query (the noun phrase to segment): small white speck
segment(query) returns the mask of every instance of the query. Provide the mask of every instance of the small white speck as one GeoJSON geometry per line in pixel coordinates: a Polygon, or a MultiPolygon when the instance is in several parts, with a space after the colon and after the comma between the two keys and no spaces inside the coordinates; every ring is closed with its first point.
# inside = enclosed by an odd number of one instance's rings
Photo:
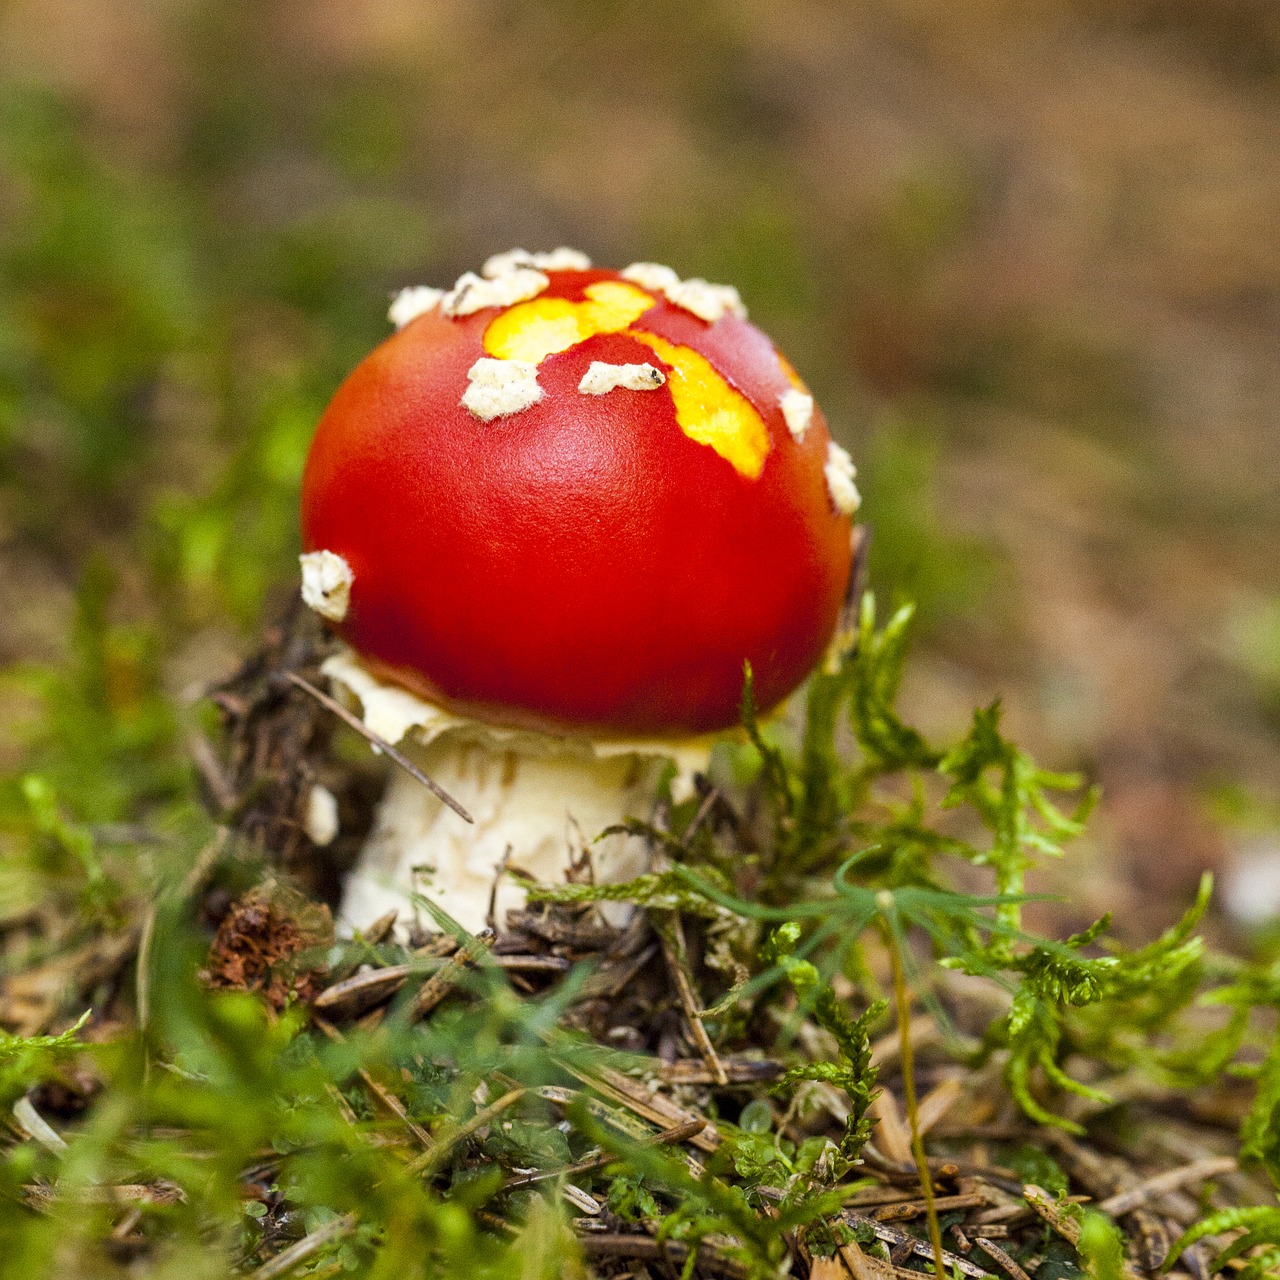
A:
{"type": "Polygon", "coordinates": [[[667,378],[661,371],[649,363],[627,364],[610,364],[605,362],[593,361],[577,386],[580,393],[599,396],[619,387],[636,391],[653,390],[663,386],[667,378]]]}
{"type": "Polygon", "coordinates": [[[301,594],[305,604],[323,617],[338,622],[344,619],[348,611],[351,587],[354,581],[353,570],[344,558],[325,549],[300,555],[302,578],[301,594]]]}
{"type": "Polygon", "coordinates": [[[306,812],[303,825],[306,833],[314,844],[323,847],[331,844],[339,832],[338,806],[336,798],[326,787],[318,783],[313,785],[308,796],[306,812]]]}
{"type": "Polygon", "coordinates": [[[591,266],[591,259],[585,254],[564,245],[550,251],[532,253],[520,248],[493,255],[484,263],[480,273],[487,278],[495,278],[522,267],[544,271],[561,270],[588,270],[591,266]]]}
{"type": "Polygon", "coordinates": [[[526,266],[518,266],[492,279],[485,279],[471,272],[464,273],[441,301],[441,310],[447,316],[454,318],[468,315],[487,307],[505,307],[535,297],[549,286],[549,279],[542,272],[526,266]]]}
{"type": "Polygon", "coordinates": [[[544,393],[536,380],[537,366],[534,362],[483,357],[478,359],[468,372],[469,385],[460,402],[474,416],[486,421],[520,412],[541,400],[544,393]]]}
{"type": "Polygon", "coordinates": [[[427,286],[412,286],[399,291],[393,300],[388,311],[388,319],[398,330],[403,328],[411,321],[419,316],[436,308],[445,294],[443,290],[427,286]]]}
{"type": "Polygon", "coordinates": [[[787,426],[792,436],[798,441],[802,441],[806,432],[811,424],[814,406],[813,397],[795,388],[791,388],[779,397],[779,404],[787,426]]]}
{"type": "Polygon", "coordinates": [[[852,516],[861,504],[861,498],[854,482],[856,468],[849,453],[834,441],[828,443],[827,458],[824,469],[829,494],[836,509],[841,515],[852,516]]]}

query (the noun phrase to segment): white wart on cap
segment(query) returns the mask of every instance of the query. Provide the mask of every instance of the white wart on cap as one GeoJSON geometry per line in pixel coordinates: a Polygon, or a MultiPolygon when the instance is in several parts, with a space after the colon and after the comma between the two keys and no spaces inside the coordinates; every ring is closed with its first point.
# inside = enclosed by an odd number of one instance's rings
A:
{"type": "Polygon", "coordinates": [[[354,582],[354,572],[344,558],[328,550],[319,550],[300,555],[302,578],[301,594],[305,604],[323,617],[340,623],[346,616],[349,606],[351,586],[354,582]]]}
{"type": "Polygon", "coordinates": [[[485,421],[514,414],[530,407],[542,399],[544,393],[537,381],[537,365],[532,362],[481,357],[468,370],[469,385],[461,398],[461,404],[474,416],[485,421]]]}
{"type": "Polygon", "coordinates": [[[618,388],[640,391],[655,390],[666,383],[666,375],[654,366],[648,363],[620,364],[593,361],[579,383],[578,390],[584,394],[599,396],[618,388]]]}

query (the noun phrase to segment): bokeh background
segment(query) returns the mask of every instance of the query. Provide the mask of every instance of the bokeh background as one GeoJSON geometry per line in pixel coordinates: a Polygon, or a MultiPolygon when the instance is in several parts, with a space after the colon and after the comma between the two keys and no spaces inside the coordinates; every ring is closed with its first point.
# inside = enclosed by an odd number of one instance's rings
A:
{"type": "Polygon", "coordinates": [[[387,294],[406,283],[446,284],[496,250],[576,245],[602,263],[665,260],[682,273],[732,282],[810,383],[860,468],[878,598],[918,600],[921,624],[906,703],[930,729],[959,730],[974,703],[1003,695],[1013,731],[1048,764],[1085,769],[1106,791],[1093,831],[1066,878],[1050,869],[1039,883],[1073,893],[1072,915],[1115,909],[1125,932],[1144,937],[1186,905],[1202,867],[1219,870],[1246,917],[1280,892],[1280,16],[1272,0],[717,0],[540,0],[5,0],[0,18],[0,774],[37,767],[81,820],[134,822],[181,787],[185,691],[230,668],[295,584],[295,493],[312,425],[341,376],[384,334],[387,294]]]}

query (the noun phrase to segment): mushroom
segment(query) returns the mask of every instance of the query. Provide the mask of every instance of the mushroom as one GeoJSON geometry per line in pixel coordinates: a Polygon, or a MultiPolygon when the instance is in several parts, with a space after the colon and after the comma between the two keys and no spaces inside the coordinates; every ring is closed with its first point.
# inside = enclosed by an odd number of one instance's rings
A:
{"type": "MultiPolygon", "coordinates": [[[[391,308],[398,329],[348,376],[320,421],[307,462],[302,492],[303,596],[349,646],[326,664],[326,674],[359,702],[367,726],[405,752],[469,812],[470,824],[407,774],[393,776],[360,861],[347,881],[342,918],[359,928],[424,892],[470,930],[523,899],[507,865],[545,882],[564,876],[574,827],[589,841],[610,824],[648,812],[657,782],[674,761],[677,794],[707,762],[712,735],[737,723],[745,662],[751,663],[759,705],[772,708],[800,684],[832,640],[850,571],[854,469],[798,375],[746,315],[736,291],[640,262],[620,272],[593,268],[580,253],[500,254],[447,292],[422,288],[402,292],[391,308]]],[[[646,866],[643,841],[619,834],[592,846],[593,872],[600,881],[629,877],[646,866]]]]}

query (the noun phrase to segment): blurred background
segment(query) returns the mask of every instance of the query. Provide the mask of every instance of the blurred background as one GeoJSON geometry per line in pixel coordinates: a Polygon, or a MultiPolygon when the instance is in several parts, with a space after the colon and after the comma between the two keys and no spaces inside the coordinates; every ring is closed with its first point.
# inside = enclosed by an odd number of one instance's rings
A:
{"type": "MultiPolygon", "coordinates": [[[[1049,869],[1039,883],[1073,893],[1068,923],[1114,908],[1127,934],[1143,938],[1186,906],[1202,867],[1223,872],[1239,923],[1258,922],[1280,899],[1280,13],[1271,0],[768,0],[653,0],[5,0],[0,18],[0,774],[37,768],[76,818],[97,824],[139,821],[183,792],[183,691],[230,669],[295,585],[297,483],[313,424],[340,378],[386,331],[387,294],[406,283],[446,284],[496,250],[576,245],[606,265],[651,258],[740,288],[752,314],[799,366],[859,466],[879,600],[917,599],[921,618],[906,703],[935,732],[960,731],[974,703],[1003,696],[1012,730],[1049,765],[1083,769],[1104,786],[1104,804],[1066,878],[1049,869]]],[[[22,802],[9,782],[0,809],[22,802]]]]}

